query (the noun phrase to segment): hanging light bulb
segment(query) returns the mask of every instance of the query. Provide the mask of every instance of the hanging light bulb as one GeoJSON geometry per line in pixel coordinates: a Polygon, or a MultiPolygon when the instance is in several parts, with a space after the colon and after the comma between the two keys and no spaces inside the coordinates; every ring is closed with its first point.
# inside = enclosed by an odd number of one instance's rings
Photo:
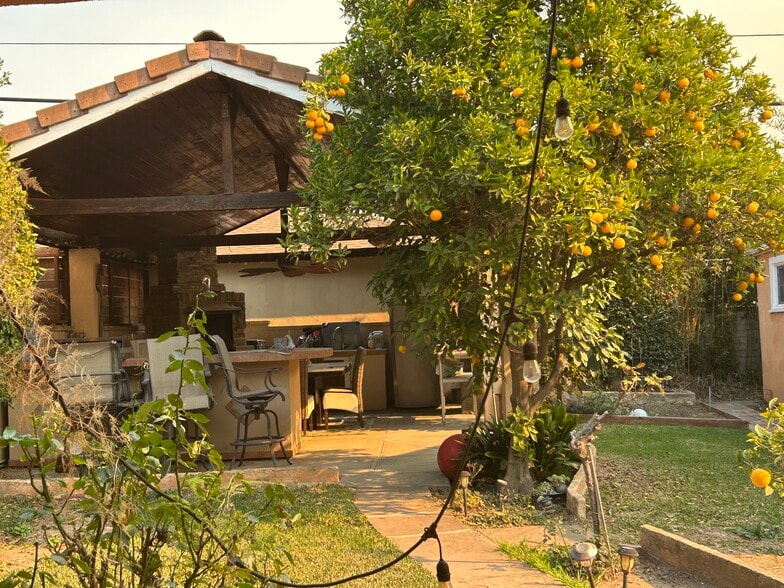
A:
{"type": "Polygon", "coordinates": [[[523,345],[523,377],[526,382],[531,383],[537,383],[541,377],[541,371],[537,359],[537,345],[531,340],[527,340],[523,345]]]}
{"type": "Polygon", "coordinates": [[[438,561],[436,569],[438,584],[438,588],[452,588],[451,577],[449,567],[446,561],[442,558],[438,561]]]}
{"type": "Polygon", "coordinates": [[[574,128],[570,118],[570,106],[568,101],[562,94],[556,102],[555,109],[556,119],[554,129],[554,134],[556,138],[562,141],[566,140],[572,137],[574,133],[574,128]]]}

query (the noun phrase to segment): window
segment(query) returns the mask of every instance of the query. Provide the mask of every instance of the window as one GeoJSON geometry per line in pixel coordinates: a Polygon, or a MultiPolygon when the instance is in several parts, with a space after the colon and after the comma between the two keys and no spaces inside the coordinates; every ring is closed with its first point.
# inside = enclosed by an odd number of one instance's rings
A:
{"type": "Polygon", "coordinates": [[[144,323],[143,305],[145,289],[145,274],[144,270],[131,265],[111,262],[101,264],[102,315],[104,319],[104,324],[116,326],[125,325],[139,325],[144,323]]]}
{"type": "Polygon", "coordinates": [[[69,300],[69,285],[68,278],[67,257],[64,252],[56,248],[39,246],[35,249],[40,268],[44,271],[38,281],[38,288],[43,291],[43,295],[39,296],[44,317],[44,322],[48,324],[68,324],[70,320],[68,304],[69,300]]]}
{"type": "Polygon", "coordinates": [[[784,255],[780,255],[769,258],[769,271],[771,287],[771,312],[784,312],[784,255]]]}

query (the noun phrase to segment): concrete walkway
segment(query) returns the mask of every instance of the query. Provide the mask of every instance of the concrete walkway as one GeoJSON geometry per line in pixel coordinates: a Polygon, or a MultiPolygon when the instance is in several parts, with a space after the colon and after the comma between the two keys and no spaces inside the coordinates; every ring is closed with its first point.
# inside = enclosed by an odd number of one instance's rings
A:
{"type": "MultiPolygon", "coordinates": [[[[366,429],[359,429],[354,419],[347,419],[345,423],[332,425],[329,432],[321,430],[307,433],[301,452],[293,459],[296,466],[335,466],[339,469],[341,484],[355,489],[357,506],[378,530],[404,551],[410,548],[434,519],[441,506],[431,498],[429,488],[434,487],[448,488],[448,482],[438,469],[436,458],[439,446],[446,437],[459,432],[473,421],[472,416],[448,415],[446,425],[441,425],[440,415],[424,416],[398,413],[366,416],[366,429]]],[[[522,563],[511,561],[497,550],[497,541],[541,543],[544,529],[537,527],[521,527],[481,530],[467,526],[459,518],[446,513],[437,527],[445,559],[449,563],[453,587],[476,588],[507,586],[526,587],[559,587],[563,585],[550,577],[522,563]]],[[[434,574],[438,556],[437,542],[429,539],[411,555],[434,574]]]]}

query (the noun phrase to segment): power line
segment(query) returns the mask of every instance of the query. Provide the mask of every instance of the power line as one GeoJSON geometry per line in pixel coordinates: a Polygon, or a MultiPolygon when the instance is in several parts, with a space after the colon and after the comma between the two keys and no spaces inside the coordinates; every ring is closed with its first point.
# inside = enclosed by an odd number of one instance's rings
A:
{"type": "MultiPolygon", "coordinates": [[[[180,42],[69,42],[22,41],[16,42],[6,42],[0,41],[0,45],[5,46],[181,46],[188,43],[180,42]]],[[[265,46],[331,45],[330,46],[343,44],[345,41],[282,41],[280,42],[240,42],[239,44],[246,45],[265,46]]]]}

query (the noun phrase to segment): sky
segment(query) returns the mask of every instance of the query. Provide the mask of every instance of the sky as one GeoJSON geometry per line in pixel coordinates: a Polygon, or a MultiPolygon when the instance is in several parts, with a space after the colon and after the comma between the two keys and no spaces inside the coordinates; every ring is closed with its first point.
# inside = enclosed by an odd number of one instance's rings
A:
{"type": "MultiPolygon", "coordinates": [[[[11,74],[11,86],[0,87],[0,97],[71,99],[76,92],[110,82],[117,74],[141,68],[146,60],[179,50],[203,29],[213,29],[230,41],[243,43],[248,49],[274,55],[278,60],[304,66],[315,72],[321,55],[343,40],[348,26],[342,17],[339,0],[225,0],[219,3],[212,0],[95,0],[68,4],[0,7],[0,59],[4,60],[3,69],[11,74]],[[29,45],[35,43],[125,43],[121,45],[29,45]]],[[[779,36],[734,37],[734,42],[743,62],[757,56],[756,69],[770,75],[782,96],[784,91],[784,0],[676,0],[686,15],[697,11],[713,15],[725,24],[731,35],[783,35],[779,36]]],[[[7,124],[35,116],[35,111],[49,104],[0,102],[1,122],[7,124]]]]}

